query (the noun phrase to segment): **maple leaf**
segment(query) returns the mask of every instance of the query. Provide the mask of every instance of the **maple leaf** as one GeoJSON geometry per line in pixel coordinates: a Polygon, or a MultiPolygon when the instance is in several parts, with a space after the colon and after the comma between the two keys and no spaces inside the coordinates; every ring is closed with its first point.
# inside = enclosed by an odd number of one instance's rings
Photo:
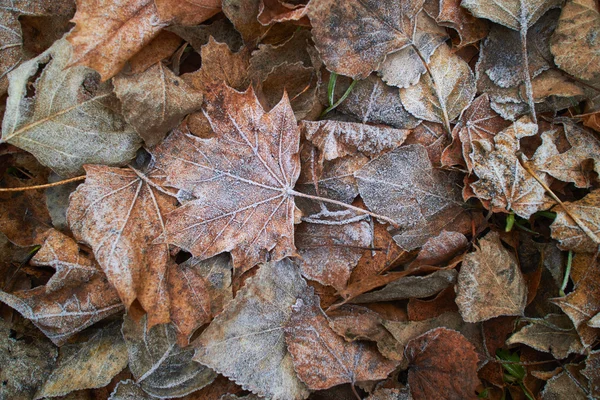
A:
{"type": "Polygon", "coordinates": [[[284,330],[292,314],[292,307],[307,288],[306,282],[288,258],[278,262],[272,262],[261,266],[255,276],[251,278],[226,307],[224,311],[215,318],[194,343],[197,350],[194,359],[233,380],[244,388],[262,396],[267,396],[274,399],[305,399],[309,393],[305,385],[298,379],[284,339],[284,330]]]}
{"type": "Polygon", "coordinates": [[[125,306],[129,307],[136,298],[149,314],[150,326],[169,321],[169,300],[165,277],[169,256],[168,244],[162,243],[154,243],[155,238],[164,233],[164,215],[174,208],[173,199],[151,180],[155,179],[151,173],[146,177],[134,170],[86,165],[86,182],[71,195],[67,216],[70,228],[77,239],[90,245],[98,262],[117,291],[125,306]]]}
{"type": "Polygon", "coordinates": [[[208,258],[225,251],[231,251],[234,267],[247,269],[270,256],[274,261],[295,253],[293,228],[294,202],[291,192],[299,174],[299,131],[287,97],[268,113],[264,112],[251,88],[243,93],[224,87],[220,96],[208,99],[205,113],[217,137],[202,140],[177,130],[152,151],[159,169],[167,175],[165,184],[189,193],[194,198],[169,214],[165,228],[167,241],[191,252],[195,257],[208,258]]]}
{"type": "Polygon", "coordinates": [[[600,190],[594,190],[582,199],[574,202],[564,202],[564,207],[567,207],[570,213],[576,217],[583,224],[584,228],[574,221],[562,206],[556,206],[554,209],[558,215],[551,226],[552,238],[558,240],[562,249],[583,252],[596,253],[600,244],[598,237],[600,233],[600,190]]]}
{"type": "Polygon", "coordinates": [[[398,3],[392,0],[376,1],[366,1],[354,0],[341,3],[334,0],[312,0],[308,6],[308,15],[312,25],[312,31],[316,46],[320,53],[322,58],[328,69],[339,74],[359,79],[365,79],[372,71],[377,70],[386,55],[410,45],[416,17],[423,5],[424,0],[414,0],[398,3]]]}
{"type": "Polygon", "coordinates": [[[298,376],[310,389],[320,390],[344,383],[383,379],[394,370],[398,362],[386,359],[377,352],[374,347],[360,342],[347,342],[333,331],[329,325],[329,321],[319,304],[319,298],[310,289],[301,295],[292,307],[292,315],[285,328],[285,338],[298,376]]]}
{"type": "Polygon", "coordinates": [[[2,141],[7,142],[30,152],[43,164],[51,168],[61,176],[75,176],[82,172],[84,163],[101,163],[109,165],[121,165],[133,158],[141,143],[138,136],[127,125],[118,112],[119,106],[109,83],[100,83],[97,73],[85,67],[67,68],[68,59],[71,53],[71,48],[68,42],[61,39],[41,55],[23,64],[10,74],[9,98],[7,102],[7,111],[2,123],[2,141]],[[30,79],[36,76],[39,68],[43,68],[42,75],[34,82],[35,96],[31,99],[28,94],[30,79]]]}
{"type": "Polygon", "coordinates": [[[522,315],[526,304],[527,296],[527,288],[515,259],[502,245],[498,233],[491,232],[479,241],[479,246],[475,252],[467,254],[464,259],[458,279],[456,302],[463,317],[467,322],[478,322],[502,315],[522,315]]]}

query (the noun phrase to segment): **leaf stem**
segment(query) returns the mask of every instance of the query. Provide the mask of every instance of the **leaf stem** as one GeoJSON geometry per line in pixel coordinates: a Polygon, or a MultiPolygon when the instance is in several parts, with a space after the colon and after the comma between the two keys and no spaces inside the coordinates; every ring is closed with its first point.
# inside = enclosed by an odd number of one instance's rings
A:
{"type": "Polygon", "coordinates": [[[0,188],[0,192],[18,192],[32,190],[37,190],[49,188],[58,186],[73,182],[85,180],[86,174],[81,176],[75,177],[52,183],[16,188],[0,188]]]}
{"type": "Polygon", "coordinates": [[[378,219],[385,221],[391,224],[395,227],[398,227],[398,223],[392,219],[385,216],[373,213],[369,211],[343,202],[321,197],[317,196],[310,195],[293,190],[288,190],[288,194],[292,195],[296,197],[301,197],[317,201],[320,201],[333,204],[366,214],[378,219]]]}
{"type": "Polygon", "coordinates": [[[559,293],[560,296],[563,297],[566,295],[564,291],[565,290],[568,283],[572,266],[573,252],[572,250],[569,250],[568,254],[566,270],[565,269],[565,274],[559,293]]]}

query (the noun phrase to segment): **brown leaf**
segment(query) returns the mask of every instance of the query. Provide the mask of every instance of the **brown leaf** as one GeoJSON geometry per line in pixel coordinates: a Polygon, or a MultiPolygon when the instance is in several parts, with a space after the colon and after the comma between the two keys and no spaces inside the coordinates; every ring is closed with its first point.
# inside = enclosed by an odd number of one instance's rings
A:
{"type": "Polygon", "coordinates": [[[448,136],[442,124],[435,123],[427,121],[422,121],[412,132],[408,137],[404,143],[405,145],[412,144],[419,144],[425,147],[432,165],[436,168],[442,166],[441,157],[442,159],[442,153],[448,142],[448,136]]]}
{"type": "Polygon", "coordinates": [[[129,63],[131,67],[131,73],[135,74],[139,74],[145,71],[152,66],[168,57],[172,56],[182,43],[182,39],[177,35],[168,31],[163,30],[147,45],[144,47],[129,60],[129,63]]]}
{"type": "Polygon", "coordinates": [[[403,2],[402,4],[389,0],[377,2],[365,2],[354,0],[341,3],[334,0],[312,0],[308,6],[308,15],[311,21],[314,40],[324,62],[330,71],[357,79],[365,79],[372,71],[377,70],[386,55],[410,45],[416,17],[423,5],[424,0],[414,0],[403,2]]]}
{"type": "Polygon", "coordinates": [[[46,285],[27,290],[18,291],[11,294],[0,291],[0,300],[19,311],[25,318],[29,319],[57,345],[62,345],[74,334],[109,316],[122,310],[123,307],[116,292],[98,266],[88,255],[81,254],[75,241],[54,230],[48,237],[40,250],[32,260],[33,265],[52,266],[57,272],[46,285]]]}
{"type": "Polygon", "coordinates": [[[467,248],[468,244],[468,240],[463,234],[456,232],[449,232],[444,230],[437,236],[431,238],[424,244],[417,257],[414,261],[410,263],[409,268],[412,269],[425,265],[433,266],[442,264],[448,261],[453,257],[467,248]]]}
{"type": "Polygon", "coordinates": [[[584,400],[589,398],[583,389],[586,386],[581,382],[585,380],[581,375],[581,365],[571,364],[567,364],[561,373],[548,380],[541,394],[542,400],[560,400],[564,399],[577,400],[584,400]]]}
{"type": "Polygon", "coordinates": [[[109,398],[111,400],[152,400],[156,397],[151,396],[143,391],[143,389],[136,383],[131,379],[127,379],[129,380],[119,381],[109,398]]]}
{"type": "Polygon", "coordinates": [[[360,194],[368,208],[374,212],[393,218],[400,226],[400,231],[394,234],[394,239],[404,250],[411,250],[420,247],[432,236],[436,236],[443,230],[470,231],[470,218],[462,207],[460,190],[457,186],[456,175],[432,167],[425,148],[420,145],[402,146],[371,161],[353,175],[357,178],[360,194]]]}
{"type": "Polygon", "coordinates": [[[557,214],[556,218],[551,226],[552,237],[560,242],[559,247],[564,250],[571,250],[584,253],[595,253],[598,249],[599,244],[597,239],[600,231],[600,190],[594,190],[582,199],[572,202],[564,202],[565,207],[580,220],[583,225],[587,228],[588,232],[584,231],[565,211],[563,206],[557,206],[553,209],[557,214]],[[590,237],[590,232],[596,239],[590,237]]]}
{"type": "Polygon", "coordinates": [[[388,360],[381,356],[373,346],[360,342],[347,342],[333,331],[329,325],[329,320],[320,307],[318,297],[310,290],[299,297],[292,307],[292,315],[285,328],[285,334],[286,342],[294,363],[294,367],[299,377],[311,390],[323,390],[344,383],[353,383],[361,381],[385,379],[396,367],[397,362],[388,360]]]}
{"type": "Polygon", "coordinates": [[[551,48],[555,63],[563,70],[580,79],[587,80],[597,80],[600,75],[600,71],[597,60],[599,48],[597,42],[589,39],[600,33],[600,14],[595,1],[591,0],[571,0],[566,3],[562,9],[558,26],[551,39],[551,48]]]}
{"type": "Polygon", "coordinates": [[[297,23],[303,25],[310,25],[306,17],[307,9],[306,4],[301,3],[296,4],[282,0],[261,0],[259,8],[260,12],[258,16],[259,22],[264,25],[270,25],[277,22],[298,21],[297,23]]]}
{"type": "Polygon", "coordinates": [[[324,121],[302,121],[300,127],[305,137],[321,152],[322,156],[325,160],[331,160],[348,155],[353,155],[359,152],[369,156],[377,155],[383,151],[392,149],[401,145],[411,131],[403,129],[396,129],[381,125],[369,125],[357,123],[328,120],[324,121]]]}
{"type": "Polygon", "coordinates": [[[581,371],[582,375],[588,378],[590,392],[591,396],[600,396],[600,351],[596,350],[589,353],[586,360],[586,368],[581,371]]]}
{"type": "Polygon", "coordinates": [[[183,25],[198,25],[221,11],[221,0],[154,0],[159,18],[163,21],[167,21],[183,25]]]}
{"type": "Polygon", "coordinates": [[[409,361],[408,383],[414,400],[438,398],[457,399],[478,399],[475,390],[480,383],[477,374],[477,368],[478,356],[472,344],[461,333],[445,328],[436,328],[414,339],[408,343],[405,353],[409,361]]]}
{"type": "Polygon", "coordinates": [[[470,253],[465,256],[458,278],[456,302],[463,317],[467,322],[479,322],[503,315],[523,315],[527,297],[527,288],[514,256],[503,247],[498,234],[493,231],[480,240],[475,252],[470,253]]]}
{"type": "Polygon", "coordinates": [[[233,298],[231,283],[231,264],[229,256],[222,254],[206,260],[199,260],[192,258],[181,264],[168,266],[168,286],[170,294],[170,313],[172,322],[176,329],[178,337],[178,343],[183,346],[187,345],[189,338],[196,329],[211,321],[213,317],[220,313],[225,305],[233,298]]]}
{"type": "Polygon", "coordinates": [[[194,344],[197,349],[194,360],[210,367],[233,380],[244,388],[262,396],[267,396],[274,399],[297,400],[307,398],[309,393],[306,387],[296,376],[292,360],[285,343],[283,330],[291,317],[293,306],[300,295],[308,289],[297,268],[286,258],[284,261],[263,264],[256,275],[247,282],[221,314],[216,317],[194,344]]]}
{"type": "Polygon", "coordinates": [[[179,125],[184,116],[200,109],[203,99],[202,93],[188,85],[184,80],[178,77],[168,68],[161,61],[139,74],[127,75],[122,73],[113,78],[113,83],[115,87],[115,93],[123,105],[122,112],[127,122],[133,126],[138,134],[143,138],[147,146],[151,147],[162,141],[168,132],[179,125]]]}
{"type": "Polygon", "coordinates": [[[537,0],[525,2],[521,0],[506,0],[501,3],[491,0],[463,0],[461,6],[465,8],[478,18],[485,18],[497,23],[518,31],[522,28],[526,29],[530,27],[543,15],[550,9],[558,7],[561,3],[559,0],[537,0]]]}
{"type": "Polygon", "coordinates": [[[55,368],[35,397],[42,398],[60,396],[67,394],[73,391],[107,386],[116,375],[126,367],[128,362],[127,349],[120,330],[120,323],[114,322],[107,326],[98,329],[87,341],[63,346],[60,350],[60,357],[55,368]]]}
{"type": "Polygon", "coordinates": [[[166,226],[166,235],[168,242],[188,250],[197,257],[208,258],[225,251],[231,251],[234,267],[243,272],[269,256],[276,261],[294,253],[295,249],[293,240],[294,202],[290,193],[299,174],[299,132],[287,96],[267,114],[263,110],[251,89],[242,94],[225,86],[218,96],[207,99],[206,114],[217,136],[207,140],[202,140],[176,130],[153,151],[158,166],[167,176],[166,184],[186,192],[193,198],[168,215],[166,226]]]}
{"type": "Polygon", "coordinates": [[[488,24],[483,20],[476,18],[460,6],[460,0],[447,0],[437,1],[426,1],[425,9],[436,21],[440,25],[452,28],[457,31],[460,38],[459,48],[475,43],[487,36],[488,32],[488,24]]]}
{"type": "Polygon", "coordinates": [[[160,324],[149,328],[146,315],[137,322],[130,316],[125,316],[122,330],[129,356],[129,367],[137,382],[145,392],[155,397],[164,398],[180,397],[200,389],[209,384],[216,378],[217,374],[207,367],[193,361],[194,349],[190,347],[181,347],[176,344],[176,335],[175,328],[170,324],[160,324]]]}
{"type": "Polygon", "coordinates": [[[221,400],[222,396],[229,394],[233,394],[234,395],[243,392],[243,389],[232,381],[221,375],[218,375],[216,379],[209,385],[184,397],[183,400],[221,400]]]}
{"type": "Polygon", "coordinates": [[[433,318],[447,312],[458,313],[458,308],[455,302],[455,290],[453,286],[450,286],[443,290],[432,299],[424,299],[410,298],[407,307],[407,312],[409,320],[414,321],[421,321],[433,318]]]}
{"type": "Polygon", "coordinates": [[[103,166],[88,165],[86,180],[71,196],[67,216],[70,227],[76,238],[92,247],[95,257],[127,308],[137,299],[149,315],[149,325],[168,322],[170,318],[169,311],[169,302],[165,276],[169,259],[168,245],[154,240],[164,233],[164,215],[174,209],[173,199],[164,193],[158,184],[152,182],[153,174],[146,177],[131,169],[120,169],[103,166]]]}

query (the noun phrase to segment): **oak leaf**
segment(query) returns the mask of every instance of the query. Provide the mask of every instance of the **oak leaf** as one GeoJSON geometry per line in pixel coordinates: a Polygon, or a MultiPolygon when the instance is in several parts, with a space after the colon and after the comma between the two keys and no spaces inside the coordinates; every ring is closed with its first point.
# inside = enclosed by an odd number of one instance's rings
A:
{"type": "Polygon", "coordinates": [[[349,383],[353,384],[359,381],[377,380],[384,379],[393,371],[398,361],[388,360],[381,356],[373,346],[360,342],[347,342],[333,331],[329,325],[329,321],[319,304],[319,299],[311,289],[300,296],[292,308],[292,315],[285,328],[285,336],[288,348],[294,363],[294,367],[300,379],[307,384],[310,389],[321,390],[344,383],[349,383]]]}
{"type": "Polygon", "coordinates": [[[149,314],[150,326],[170,321],[169,310],[169,299],[165,278],[169,256],[168,244],[153,241],[164,232],[164,215],[174,209],[174,200],[155,182],[152,173],[147,177],[132,169],[121,169],[104,166],[86,165],[86,181],[71,195],[67,216],[70,228],[77,239],[91,246],[96,259],[117,291],[125,306],[129,307],[136,298],[149,314]]]}
{"type": "Polygon", "coordinates": [[[268,113],[264,112],[252,89],[242,93],[223,86],[220,94],[207,99],[205,113],[217,137],[200,139],[177,130],[152,151],[158,167],[167,175],[165,184],[187,192],[192,199],[168,215],[165,227],[167,241],[191,252],[195,257],[208,258],[225,251],[231,251],[234,268],[246,270],[270,256],[276,261],[294,253],[294,201],[291,193],[299,173],[299,131],[287,97],[268,113]]]}
{"type": "Polygon", "coordinates": [[[75,176],[83,171],[82,165],[88,163],[100,163],[108,165],[121,165],[133,158],[141,143],[139,137],[125,122],[118,112],[119,108],[118,99],[113,95],[111,83],[100,83],[97,73],[85,67],[67,68],[68,59],[71,53],[71,48],[67,40],[59,40],[49,49],[38,57],[23,64],[10,74],[9,97],[7,103],[7,110],[2,125],[2,140],[30,152],[43,164],[51,168],[61,176],[75,176]],[[34,84],[35,94],[33,98],[28,97],[28,83],[31,78],[35,77],[40,67],[44,70],[34,84]]]}
{"type": "Polygon", "coordinates": [[[373,71],[377,69],[388,53],[394,52],[410,45],[417,15],[423,6],[424,0],[411,0],[399,4],[391,0],[377,1],[365,1],[354,0],[341,3],[334,0],[312,0],[308,6],[308,15],[311,22],[314,40],[324,62],[328,69],[336,73],[358,79],[364,79],[373,71]]]}
{"type": "Polygon", "coordinates": [[[466,254],[458,277],[456,302],[463,317],[467,322],[479,322],[503,315],[523,315],[527,297],[527,288],[518,265],[514,257],[503,247],[498,234],[494,232],[490,232],[480,240],[475,252],[466,254]]]}
{"type": "Polygon", "coordinates": [[[256,275],[248,280],[246,284],[226,307],[222,313],[218,315],[194,343],[196,350],[194,360],[206,365],[233,380],[245,389],[257,394],[275,399],[305,399],[309,393],[306,387],[297,377],[292,360],[284,339],[284,330],[292,314],[292,307],[300,296],[308,289],[298,270],[288,258],[281,261],[263,264],[256,275]]]}
{"type": "Polygon", "coordinates": [[[595,253],[599,248],[598,236],[600,233],[600,190],[594,190],[582,199],[574,202],[564,202],[570,213],[579,219],[581,223],[585,226],[586,230],[582,229],[565,211],[563,206],[557,206],[553,209],[557,214],[556,218],[550,227],[553,238],[559,241],[559,247],[565,250],[572,250],[578,252],[582,252],[595,253]]]}

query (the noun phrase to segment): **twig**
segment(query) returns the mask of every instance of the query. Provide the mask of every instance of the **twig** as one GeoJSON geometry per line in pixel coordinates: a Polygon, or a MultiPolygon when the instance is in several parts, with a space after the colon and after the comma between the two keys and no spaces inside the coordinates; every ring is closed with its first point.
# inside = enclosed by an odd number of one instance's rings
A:
{"type": "Polygon", "coordinates": [[[73,182],[85,180],[86,175],[76,177],[52,183],[39,185],[31,186],[16,188],[0,188],[0,192],[17,192],[33,190],[37,190],[49,188],[58,186],[73,182]]]}

